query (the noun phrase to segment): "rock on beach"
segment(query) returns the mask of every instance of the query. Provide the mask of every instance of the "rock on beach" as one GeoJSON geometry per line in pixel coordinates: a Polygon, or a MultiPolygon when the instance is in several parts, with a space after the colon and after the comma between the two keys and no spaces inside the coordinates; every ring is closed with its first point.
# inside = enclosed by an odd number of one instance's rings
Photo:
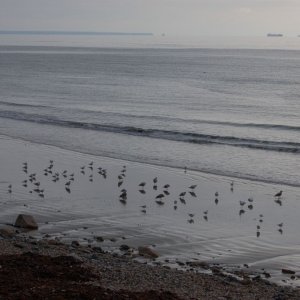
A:
{"type": "Polygon", "coordinates": [[[16,227],[24,228],[29,229],[35,230],[38,229],[38,226],[34,218],[30,215],[20,214],[17,218],[14,225],[16,227]]]}
{"type": "Polygon", "coordinates": [[[0,228],[0,236],[5,238],[9,238],[13,237],[16,233],[16,232],[13,228],[9,227],[5,226],[7,227],[0,228]]]}
{"type": "Polygon", "coordinates": [[[155,258],[159,257],[159,254],[148,246],[140,246],[139,248],[138,246],[138,251],[139,255],[146,257],[155,258]]]}

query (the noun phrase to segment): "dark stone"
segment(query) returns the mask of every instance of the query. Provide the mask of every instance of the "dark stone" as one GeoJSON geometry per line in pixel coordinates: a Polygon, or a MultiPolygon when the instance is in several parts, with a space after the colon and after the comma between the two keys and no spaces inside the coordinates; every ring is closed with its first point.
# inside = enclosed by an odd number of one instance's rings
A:
{"type": "Polygon", "coordinates": [[[32,216],[30,215],[20,214],[17,218],[15,222],[15,226],[17,227],[29,229],[38,229],[38,226],[36,222],[32,216]]]}
{"type": "Polygon", "coordinates": [[[16,233],[16,232],[13,228],[7,227],[3,227],[5,228],[0,228],[0,236],[6,238],[12,238],[16,233]]]}
{"type": "Polygon", "coordinates": [[[295,274],[296,272],[292,270],[286,269],[282,269],[282,273],[285,274],[295,274]]]}
{"type": "Polygon", "coordinates": [[[124,244],[119,247],[120,251],[127,251],[131,248],[127,245],[124,244]]]}
{"type": "Polygon", "coordinates": [[[80,244],[78,241],[72,241],[71,244],[73,247],[77,247],[81,245],[80,244]]]}
{"type": "Polygon", "coordinates": [[[104,253],[103,249],[101,247],[97,246],[96,246],[92,248],[93,251],[99,253],[104,253]]]}
{"type": "Polygon", "coordinates": [[[139,255],[147,257],[155,258],[159,257],[158,253],[157,253],[149,247],[147,246],[142,246],[138,247],[138,249],[139,255]]]}
{"type": "Polygon", "coordinates": [[[208,270],[209,268],[209,264],[203,261],[194,261],[190,262],[187,262],[187,266],[188,265],[192,267],[198,267],[208,270]]]}
{"type": "Polygon", "coordinates": [[[104,238],[100,236],[98,236],[94,238],[99,242],[103,242],[104,240],[104,238]]]}

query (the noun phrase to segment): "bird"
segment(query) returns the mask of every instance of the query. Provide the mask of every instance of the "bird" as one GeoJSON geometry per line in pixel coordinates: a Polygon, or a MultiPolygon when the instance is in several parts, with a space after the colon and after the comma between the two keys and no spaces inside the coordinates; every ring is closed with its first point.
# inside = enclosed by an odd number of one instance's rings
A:
{"type": "Polygon", "coordinates": [[[169,188],[170,186],[171,185],[167,184],[163,186],[165,189],[169,188]]]}
{"type": "Polygon", "coordinates": [[[245,213],[245,210],[241,209],[239,212],[239,214],[240,216],[245,213]]]}
{"type": "Polygon", "coordinates": [[[157,179],[158,180],[156,176],[153,180],[153,183],[157,183],[157,179]]]}
{"type": "Polygon", "coordinates": [[[185,199],[180,197],[179,199],[181,203],[186,204],[186,203],[185,199]]]}
{"type": "Polygon", "coordinates": [[[189,219],[187,222],[191,224],[195,222],[194,221],[193,219],[189,219]]]}
{"type": "Polygon", "coordinates": [[[127,194],[121,194],[119,197],[119,199],[126,200],[127,200],[127,194]]]}
{"type": "Polygon", "coordinates": [[[192,219],[194,216],[194,214],[190,213],[188,214],[192,219]]]}
{"type": "Polygon", "coordinates": [[[283,222],[278,224],[276,225],[281,228],[283,226],[283,222]]]}
{"type": "Polygon", "coordinates": [[[146,183],[147,182],[143,182],[138,185],[141,187],[145,187],[146,183]]]}
{"type": "Polygon", "coordinates": [[[160,199],[166,196],[164,194],[160,194],[156,196],[156,199],[160,199]]]}
{"type": "Polygon", "coordinates": [[[274,197],[278,197],[278,198],[282,196],[283,191],[281,189],[281,191],[275,194],[274,197]]]}
{"type": "Polygon", "coordinates": [[[164,202],[160,200],[156,200],[155,202],[159,205],[164,205],[164,202]]]}
{"type": "Polygon", "coordinates": [[[127,196],[127,191],[126,190],[122,190],[120,196],[121,197],[127,196]]]}
{"type": "Polygon", "coordinates": [[[248,202],[251,202],[249,203],[253,202],[253,198],[251,196],[249,199],[248,197],[248,202]]]}
{"type": "Polygon", "coordinates": [[[215,197],[218,197],[219,195],[219,193],[217,192],[215,192],[215,197]]]}
{"type": "Polygon", "coordinates": [[[198,186],[196,185],[192,185],[188,188],[193,189],[194,189],[198,186]]]}
{"type": "Polygon", "coordinates": [[[181,197],[185,196],[186,192],[183,192],[178,195],[181,197]]]}
{"type": "Polygon", "coordinates": [[[197,197],[197,195],[192,191],[189,192],[192,197],[197,197]]]}

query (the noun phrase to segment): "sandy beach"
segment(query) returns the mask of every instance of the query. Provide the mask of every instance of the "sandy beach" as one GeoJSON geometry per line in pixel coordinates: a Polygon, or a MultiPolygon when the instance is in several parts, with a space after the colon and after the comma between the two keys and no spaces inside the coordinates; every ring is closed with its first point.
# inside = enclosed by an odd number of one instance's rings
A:
{"type": "MultiPolygon", "coordinates": [[[[63,244],[69,256],[72,242],[77,241],[91,256],[90,249],[99,247],[113,257],[124,257],[124,252],[119,247],[125,244],[130,249],[125,255],[133,264],[137,263],[136,272],[141,272],[141,268],[149,268],[150,272],[173,272],[187,278],[197,273],[196,278],[205,278],[221,283],[210,274],[220,273],[227,278],[224,274],[248,274],[238,276],[237,282],[250,279],[250,289],[257,285],[255,278],[266,278],[271,282],[298,288],[300,281],[300,250],[298,225],[299,195],[297,188],[211,175],[188,170],[162,167],[89,155],[65,150],[55,147],[33,143],[1,136],[0,143],[0,193],[1,209],[0,218],[2,226],[13,224],[17,216],[22,213],[34,216],[39,226],[39,230],[21,233],[22,238],[32,237],[38,244],[50,240],[55,240],[63,244]],[[160,256],[154,260],[140,256],[137,249],[141,246],[149,246],[160,256]],[[273,197],[279,190],[283,190],[283,197],[273,197]],[[290,270],[293,274],[284,274],[281,269],[290,270]],[[190,271],[192,265],[197,267],[190,271]]],[[[182,295],[169,286],[167,290],[182,298],[202,298],[205,294],[188,294],[188,290],[197,283],[193,282],[182,295]]],[[[274,299],[280,288],[260,282],[257,286],[272,290],[265,299],[274,299]]],[[[241,294],[232,294],[231,284],[225,284],[231,299],[239,299],[241,294]]],[[[239,289],[247,294],[248,287],[236,282],[239,289]]],[[[13,245],[6,249],[15,249],[1,254],[14,254],[17,247],[13,245]]],[[[0,241],[4,243],[13,244],[19,241],[0,241]]],[[[249,299],[257,299],[255,295],[249,294],[249,299]]],[[[23,248],[27,249],[27,239],[23,248]]],[[[131,290],[127,285],[122,288],[131,290]]],[[[104,286],[110,288],[107,281],[104,286]]]]}

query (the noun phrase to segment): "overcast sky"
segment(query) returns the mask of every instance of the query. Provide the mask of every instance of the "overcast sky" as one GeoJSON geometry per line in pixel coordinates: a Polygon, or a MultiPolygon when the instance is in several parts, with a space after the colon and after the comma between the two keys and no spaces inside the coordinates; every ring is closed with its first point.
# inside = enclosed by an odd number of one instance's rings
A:
{"type": "Polygon", "coordinates": [[[156,34],[165,33],[171,35],[211,35],[216,36],[227,35],[260,36],[270,32],[275,32],[293,36],[300,34],[300,0],[0,0],[0,30],[64,30],[87,31],[113,31],[136,32],[152,32],[156,34]]]}

